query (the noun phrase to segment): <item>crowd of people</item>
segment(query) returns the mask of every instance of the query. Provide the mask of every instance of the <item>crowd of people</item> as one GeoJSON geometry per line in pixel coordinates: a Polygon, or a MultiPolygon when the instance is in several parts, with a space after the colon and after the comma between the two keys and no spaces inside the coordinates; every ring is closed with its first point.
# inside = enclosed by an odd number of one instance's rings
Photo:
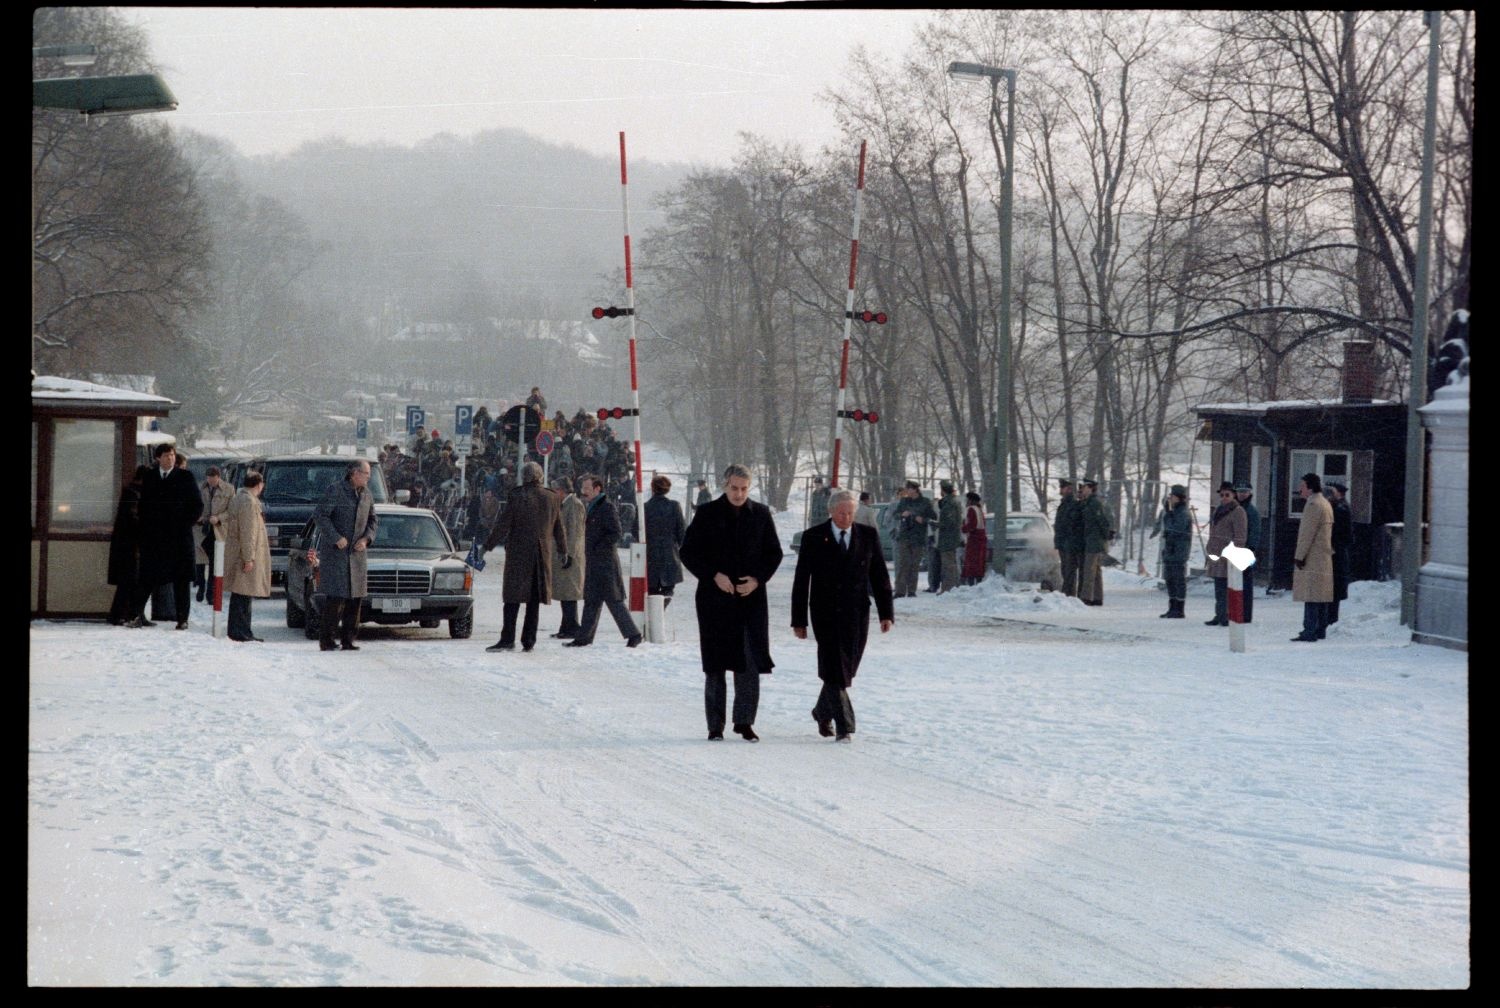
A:
{"type": "Polygon", "coordinates": [[[484,404],[474,412],[467,462],[462,465],[464,480],[459,479],[462,459],[453,439],[444,436],[438,428],[418,428],[404,445],[394,442],[384,445],[377,456],[390,491],[408,490],[408,506],[434,508],[457,536],[481,537],[496,517],[516,479],[517,466],[528,462],[543,463],[543,455],[536,450],[536,434],[547,424],[554,445],[546,461],[548,476],[565,476],[576,482],[586,475],[597,478],[611,502],[630,509],[624,515],[626,526],[633,529],[636,500],[634,481],[634,453],[608,423],[580,408],[570,419],[559,409],[549,419],[546,400],[539,387],[534,387],[524,404],[526,447],[523,453],[518,442],[519,429],[505,423],[505,414],[492,415],[484,404]],[[485,511],[488,522],[481,527],[473,524],[485,511]]]}

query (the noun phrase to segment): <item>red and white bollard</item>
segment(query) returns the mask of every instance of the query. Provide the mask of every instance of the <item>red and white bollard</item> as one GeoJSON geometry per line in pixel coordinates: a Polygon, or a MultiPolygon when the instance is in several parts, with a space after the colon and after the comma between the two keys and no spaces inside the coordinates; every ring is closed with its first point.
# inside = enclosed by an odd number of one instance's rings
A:
{"type": "Polygon", "coordinates": [[[1232,652],[1243,653],[1246,649],[1244,617],[1244,571],[1256,561],[1253,551],[1235,546],[1232,542],[1222,551],[1227,567],[1227,606],[1230,648],[1232,652]]]}
{"type": "Polygon", "coordinates": [[[211,569],[211,591],[213,616],[212,620],[211,633],[215,638],[227,636],[227,621],[221,625],[220,616],[223,611],[223,571],[225,555],[224,540],[216,537],[214,545],[211,569]]]}

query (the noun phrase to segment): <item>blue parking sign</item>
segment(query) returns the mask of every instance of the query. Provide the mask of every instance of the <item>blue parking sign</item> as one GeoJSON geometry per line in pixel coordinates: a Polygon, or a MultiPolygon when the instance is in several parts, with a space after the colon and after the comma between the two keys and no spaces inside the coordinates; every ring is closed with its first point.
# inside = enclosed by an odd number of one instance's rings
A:
{"type": "Polygon", "coordinates": [[[467,437],[472,435],[472,425],[474,409],[471,405],[458,405],[455,409],[455,431],[457,436],[467,437]]]}
{"type": "Polygon", "coordinates": [[[425,412],[420,405],[409,405],[406,409],[406,430],[408,434],[414,434],[417,430],[425,428],[425,412]]]}

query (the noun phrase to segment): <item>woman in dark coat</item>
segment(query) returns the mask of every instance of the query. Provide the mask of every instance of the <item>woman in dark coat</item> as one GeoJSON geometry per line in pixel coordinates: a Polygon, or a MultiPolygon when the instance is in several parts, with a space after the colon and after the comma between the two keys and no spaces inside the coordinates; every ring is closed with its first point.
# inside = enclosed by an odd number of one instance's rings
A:
{"type": "Polygon", "coordinates": [[[681,561],[698,580],[695,599],[700,633],[700,648],[705,678],[705,704],[710,740],[723,739],[726,694],[725,670],[735,673],[734,728],[747,742],[759,739],[751,729],[758,706],[759,674],[769,674],[774,666],[769,649],[768,610],[765,584],[779,567],[783,554],[769,508],[749,499],[750,471],[737,463],[726,470],[723,495],[697,509],[680,548],[681,561]]]}
{"type": "Polygon", "coordinates": [[[683,580],[679,552],[685,533],[685,525],[680,507],[668,496],[672,483],[665,475],[656,475],[651,482],[652,496],[645,505],[647,580],[648,594],[664,596],[663,608],[669,605],[676,585],[683,580]]]}
{"type": "Polygon", "coordinates": [[[136,616],[135,606],[139,572],[139,504],[141,487],[151,467],[138,466],[130,480],[123,485],[111,538],[108,562],[108,583],[117,586],[108,621],[113,625],[122,625],[136,616]]]}

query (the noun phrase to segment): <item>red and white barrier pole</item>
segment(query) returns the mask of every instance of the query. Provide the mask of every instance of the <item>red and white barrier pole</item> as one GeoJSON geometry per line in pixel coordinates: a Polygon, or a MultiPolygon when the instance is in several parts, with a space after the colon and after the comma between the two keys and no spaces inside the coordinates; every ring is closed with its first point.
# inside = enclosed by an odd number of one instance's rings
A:
{"type": "MultiPolygon", "coordinates": [[[[1229,623],[1229,638],[1231,652],[1242,653],[1246,650],[1246,640],[1244,620],[1244,597],[1243,586],[1244,576],[1242,568],[1234,562],[1226,560],[1227,576],[1227,611],[1229,623]]],[[[1232,541],[1226,548],[1226,555],[1235,548],[1232,541]]]]}
{"type": "Polygon", "coordinates": [[[622,130],[619,134],[622,207],[624,227],[624,256],[627,317],[629,326],[629,356],[634,432],[635,477],[637,538],[630,547],[630,587],[629,610],[638,615],[638,632],[644,632],[646,617],[647,573],[646,566],[646,527],[644,515],[644,494],[637,351],[628,200],[628,185],[625,134],[622,130]]]}
{"type": "Polygon", "coordinates": [[[227,622],[221,626],[220,617],[224,607],[223,594],[223,572],[225,556],[225,549],[223,539],[216,536],[213,548],[211,571],[211,593],[213,614],[211,632],[215,638],[227,636],[227,622]]]}
{"type": "Polygon", "coordinates": [[[866,142],[861,140],[856,184],[845,312],[845,316],[839,378],[834,419],[830,488],[838,488],[841,456],[841,432],[846,393],[857,267],[861,201],[865,172],[866,142]]]}

